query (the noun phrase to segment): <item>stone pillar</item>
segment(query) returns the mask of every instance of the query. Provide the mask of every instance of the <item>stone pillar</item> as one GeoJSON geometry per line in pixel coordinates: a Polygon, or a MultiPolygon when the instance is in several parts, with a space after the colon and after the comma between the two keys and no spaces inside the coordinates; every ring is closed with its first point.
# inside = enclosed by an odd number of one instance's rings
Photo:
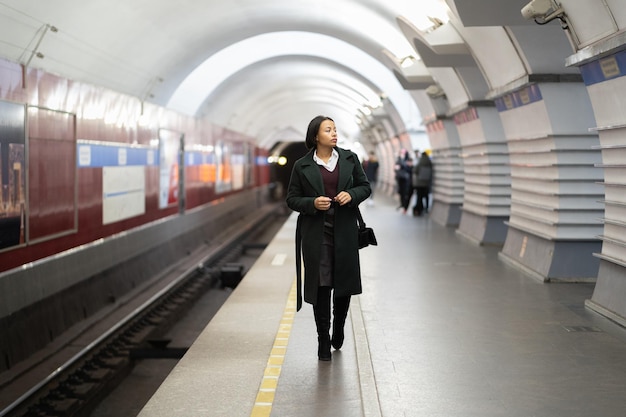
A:
{"type": "Polygon", "coordinates": [[[599,221],[605,211],[601,200],[604,196],[602,168],[597,167],[601,160],[596,132],[589,132],[594,123],[589,97],[582,83],[547,83],[533,84],[498,98],[496,103],[507,138],[511,167],[511,211],[506,241],[500,254],[502,259],[521,267],[543,281],[593,281],[597,277],[599,262],[592,254],[600,249],[601,243],[597,236],[602,233],[602,225],[599,221]]]}
{"type": "Polygon", "coordinates": [[[464,190],[463,179],[463,168],[460,143],[457,129],[452,120],[448,118],[439,118],[426,124],[427,131],[432,149],[431,159],[433,163],[433,185],[432,189],[433,203],[430,218],[440,224],[446,226],[457,227],[460,221],[464,190]]]}
{"type": "Polygon", "coordinates": [[[579,67],[591,101],[597,124],[593,131],[599,134],[599,148],[602,155],[602,161],[599,167],[604,170],[604,182],[605,194],[603,202],[605,206],[604,216],[601,220],[604,226],[599,235],[603,245],[594,253],[600,264],[596,283],[592,298],[586,302],[586,306],[626,327],[626,113],[624,109],[626,89],[626,51],[622,50],[626,42],[626,35],[623,34],[607,40],[604,44],[599,44],[582,50],[568,59],[568,64],[579,67]]]}
{"type": "Polygon", "coordinates": [[[508,230],[505,222],[509,219],[511,184],[508,149],[501,123],[493,102],[486,102],[480,106],[472,106],[454,115],[454,119],[460,138],[464,171],[464,193],[461,219],[457,233],[481,245],[503,245],[508,230]]]}

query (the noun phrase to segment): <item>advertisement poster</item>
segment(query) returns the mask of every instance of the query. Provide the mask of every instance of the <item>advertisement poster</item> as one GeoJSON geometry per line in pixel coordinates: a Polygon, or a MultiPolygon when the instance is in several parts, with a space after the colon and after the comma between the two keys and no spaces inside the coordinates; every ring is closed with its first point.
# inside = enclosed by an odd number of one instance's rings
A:
{"type": "Polygon", "coordinates": [[[160,170],[159,193],[159,208],[164,208],[178,203],[179,197],[179,160],[181,133],[177,132],[159,129],[159,162],[160,170]]]}
{"type": "Polygon", "coordinates": [[[232,146],[231,163],[231,167],[232,189],[237,190],[242,189],[246,180],[245,177],[246,164],[247,160],[246,149],[246,144],[242,143],[234,143],[232,146]]]}
{"type": "Polygon", "coordinates": [[[143,214],[145,213],[145,168],[142,166],[120,166],[116,167],[103,167],[103,224],[108,224],[143,214]]]}
{"type": "Polygon", "coordinates": [[[224,141],[218,141],[215,146],[216,170],[216,192],[221,193],[233,190],[231,163],[231,149],[224,141]]]}
{"type": "Polygon", "coordinates": [[[26,192],[25,183],[26,176],[25,153],[25,109],[23,105],[8,102],[0,101],[0,236],[0,249],[6,248],[24,243],[25,229],[26,192]]]}

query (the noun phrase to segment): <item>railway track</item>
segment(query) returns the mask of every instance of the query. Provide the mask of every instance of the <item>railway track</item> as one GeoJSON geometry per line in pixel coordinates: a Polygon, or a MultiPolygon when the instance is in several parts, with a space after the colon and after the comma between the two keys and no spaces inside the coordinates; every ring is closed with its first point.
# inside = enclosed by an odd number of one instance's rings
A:
{"type": "Polygon", "coordinates": [[[213,287],[223,285],[222,276],[228,274],[227,286],[236,286],[237,270],[243,273],[242,266],[236,263],[238,257],[249,248],[262,248],[262,244],[254,240],[254,236],[271,222],[284,221],[274,215],[275,211],[270,209],[266,215],[260,215],[252,220],[225,231],[223,239],[215,239],[218,243],[192,255],[169,273],[170,278],[140,304],[48,375],[33,386],[0,412],[0,417],[89,416],[94,407],[129,374],[136,362],[144,358],[180,358],[186,351],[186,347],[168,347],[168,341],[162,337],[199,298],[213,287]]]}

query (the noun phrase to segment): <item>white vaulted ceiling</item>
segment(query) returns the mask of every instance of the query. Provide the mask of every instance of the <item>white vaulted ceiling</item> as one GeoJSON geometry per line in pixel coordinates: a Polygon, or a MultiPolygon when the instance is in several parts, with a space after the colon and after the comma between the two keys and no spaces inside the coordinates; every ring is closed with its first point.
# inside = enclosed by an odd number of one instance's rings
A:
{"type": "Polygon", "coordinates": [[[444,0],[230,0],[182,0],[175,2],[159,0],[92,0],[79,2],[71,0],[0,0],[0,56],[68,78],[98,85],[188,114],[207,117],[211,122],[251,135],[265,148],[280,139],[302,140],[307,122],[316,114],[326,114],[336,119],[343,135],[348,139],[359,140],[360,127],[356,120],[364,117],[361,109],[382,99],[384,112],[395,113],[389,118],[403,121],[395,133],[420,128],[421,118],[415,104],[389,67],[389,55],[398,59],[416,53],[396,22],[399,15],[418,25],[446,5],[444,0]],[[285,134],[299,137],[285,138],[285,134]]]}

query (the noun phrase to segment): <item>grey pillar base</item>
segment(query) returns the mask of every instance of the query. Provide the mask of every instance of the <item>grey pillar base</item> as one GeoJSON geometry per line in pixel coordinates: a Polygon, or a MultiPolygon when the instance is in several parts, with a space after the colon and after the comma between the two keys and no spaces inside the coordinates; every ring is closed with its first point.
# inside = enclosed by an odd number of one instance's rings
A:
{"type": "Polygon", "coordinates": [[[504,223],[508,220],[508,216],[488,216],[480,215],[467,211],[463,211],[461,216],[460,225],[456,233],[467,239],[468,239],[479,245],[485,245],[502,246],[505,242],[508,226],[504,223]]]}
{"type": "Polygon", "coordinates": [[[585,302],[586,307],[626,327],[626,298],[622,296],[626,293],[626,267],[601,259],[597,280],[591,300],[585,302]]]}
{"type": "Polygon", "coordinates": [[[544,282],[556,281],[561,282],[595,282],[598,275],[599,265],[599,259],[593,256],[593,252],[600,252],[602,245],[601,240],[549,240],[515,228],[509,225],[506,241],[499,257],[506,262],[525,270],[534,277],[544,282]]]}
{"type": "Polygon", "coordinates": [[[430,212],[430,218],[437,223],[444,226],[449,227],[456,227],[459,225],[461,214],[461,204],[456,204],[437,201],[434,201],[432,208],[430,212]]]}

